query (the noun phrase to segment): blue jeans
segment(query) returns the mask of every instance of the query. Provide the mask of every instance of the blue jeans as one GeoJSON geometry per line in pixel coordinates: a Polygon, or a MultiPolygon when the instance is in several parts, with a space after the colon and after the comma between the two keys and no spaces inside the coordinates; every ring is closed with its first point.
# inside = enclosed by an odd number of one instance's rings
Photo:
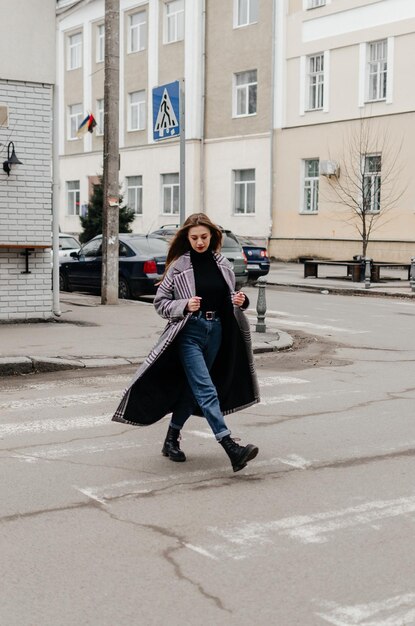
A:
{"type": "Polygon", "coordinates": [[[173,412],[170,425],[174,428],[181,429],[194,410],[196,400],[209,424],[215,436],[218,441],[231,433],[226,425],[220,408],[217,391],[210,376],[210,371],[220,348],[222,335],[221,323],[219,319],[207,320],[201,317],[192,316],[186,324],[177,339],[179,357],[187,378],[188,385],[186,391],[173,412]]]}

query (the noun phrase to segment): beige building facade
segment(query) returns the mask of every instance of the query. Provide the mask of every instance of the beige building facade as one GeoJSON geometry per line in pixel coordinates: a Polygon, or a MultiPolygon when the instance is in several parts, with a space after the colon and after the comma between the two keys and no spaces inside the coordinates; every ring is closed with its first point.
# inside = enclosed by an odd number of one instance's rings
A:
{"type": "Polygon", "coordinates": [[[270,246],[271,254],[285,260],[308,256],[341,259],[362,253],[362,206],[372,227],[367,254],[378,260],[408,262],[415,253],[415,183],[412,171],[415,130],[415,87],[411,78],[415,45],[415,3],[405,0],[291,0],[285,3],[283,35],[284,39],[279,80],[282,95],[276,109],[273,224],[270,246]]]}
{"type": "MultiPolygon", "coordinates": [[[[151,232],[163,224],[178,223],[179,216],[179,140],[174,138],[156,143],[153,137],[152,89],[184,78],[186,114],[186,214],[204,210],[214,220],[237,233],[266,239],[271,231],[272,111],[272,64],[273,3],[264,0],[120,0],[120,183],[125,203],[135,210],[134,232],[151,232]]],[[[79,233],[81,229],[79,216],[85,213],[92,185],[102,171],[104,76],[104,0],[81,1],[59,0],[57,7],[57,48],[59,97],[60,225],[62,231],[79,233]],[[94,132],[78,137],[76,128],[90,111],[98,121],[94,132]]]]}

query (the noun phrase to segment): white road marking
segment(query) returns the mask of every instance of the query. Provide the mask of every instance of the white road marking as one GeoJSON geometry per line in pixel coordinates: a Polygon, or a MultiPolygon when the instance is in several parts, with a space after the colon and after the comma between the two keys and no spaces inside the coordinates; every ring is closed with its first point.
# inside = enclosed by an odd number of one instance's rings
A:
{"type": "MultiPolygon", "coordinates": [[[[192,479],[208,478],[216,476],[225,471],[229,473],[231,470],[229,463],[227,463],[208,470],[200,470],[179,472],[146,478],[140,479],[131,479],[96,487],[90,486],[80,488],[74,487],[80,490],[86,490],[93,497],[102,501],[114,499],[137,494],[142,492],[142,486],[149,484],[160,485],[158,484],[171,482],[173,486],[178,484],[178,481],[183,480],[187,483],[191,483],[192,479]]],[[[252,465],[252,469],[266,468],[281,464],[280,458],[272,458],[262,461],[253,460],[252,465]]]]}
{"type": "Polygon", "coordinates": [[[65,431],[82,429],[95,427],[110,423],[112,412],[111,414],[87,416],[80,417],[37,420],[19,423],[12,423],[0,424],[0,438],[8,437],[30,433],[39,433],[65,431]]]}
{"type": "Polygon", "coordinates": [[[373,602],[366,604],[344,606],[340,606],[333,602],[326,602],[323,606],[327,610],[316,614],[327,622],[336,626],[397,626],[410,625],[415,623],[415,593],[409,593],[378,602],[373,602]]]}
{"type": "Polygon", "coordinates": [[[328,396],[345,394],[349,395],[363,393],[359,390],[345,390],[343,391],[334,389],[326,392],[317,393],[301,394],[282,394],[278,396],[268,397],[263,398],[259,404],[260,405],[265,406],[284,403],[294,403],[305,400],[317,399],[328,396]]]}
{"type": "MultiPolygon", "coordinates": [[[[258,404],[264,406],[285,403],[293,403],[311,398],[313,394],[302,395],[288,394],[282,394],[282,395],[266,398],[265,398],[258,404]]],[[[317,398],[318,396],[313,395],[317,398]]]]}
{"type": "Polygon", "coordinates": [[[259,387],[267,387],[288,384],[303,384],[311,382],[306,379],[299,378],[286,376],[272,376],[268,377],[259,378],[259,387]]]}
{"type": "Polygon", "coordinates": [[[281,463],[287,465],[300,469],[306,469],[312,465],[312,462],[308,461],[302,457],[296,454],[292,454],[285,458],[281,458],[279,459],[281,463]]]}
{"type": "Polygon", "coordinates": [[[340,530],[361,526],[372,525],[386,519],[392,519],[402,515],[415,512],[415,496],[386,501],[373,501],[354,507],[310,515],[298,515],[264,523],[252,522],[228,529],[213,527],[208,529],[216,535],[220,536],[232,544],[236,544],[241,548],[248,547],[256,543],[271,543],[270,534],[276,532],[281,535],[286,535],[303,543],[323,543],[328,541],[328,535],[340,530]]]}
{"type": "Polygon", "coordinates": [[[187,430],[185,434],[192,434],[198,437],[199,437],[207,439],[211,439],[215,436],[211,433],[213,432],[206,431],[192,430],[187,430]]]}
{"type": "Polygon", "coordinates": [[[75,443],[67,446],[63,445],[49,446],[42,449],[38,447],[33,448],[33,453],[30,452],[31,448],[30,446],[19,452],[11,455],[17,458],[23,458],[29,461],[44,460],[58,460],[63,458],[81,454],[92,454],[105,452],[109,451],[120,450],[135,448],[141,448],[145,446],[154,446],[162,442],[140,443],[129,441],[109,441],[100,443],[90,442],[75,443]]]}
{"type": "MultiPolygon", "coordinates": [[[[271,318],[266,318],[266,324],[270,323],[277,326],[286,326],[289,328],[295,328],[293,327],[304,328],[314,330],[319,330],[337,332],[341,333],[362,334],[370,333],[372,331],[366,330],[360,330],[344,328],[329,325],[319,324],[303,321],[277,319],[271,318]]],[[[249,318],[252,323],[256,323],[256,318],[252,317],[249,318]]]]}
{"type": "Polygon", "coordinates": [[[206,550],[198,546],[195,546],[191,544],[187,543],[183,544],[191,550],[192,550],[197,553],[207,557],[214,560],[218,560],[218,557],[210,553],[206,550]]]}
{"type": "Polygon", "coordinates": [[[71,379],[71,378],[49,382],[31,383],[27,381],[22,382],[20,378],[15,386],[13,386],[2,388],[2,393],[14,393],[18,390],[33,390],[40,391],[52,389],[56,389],[66,387],[72,387],[98,386],[101,384],[107,386],[110,384],[127,383],[133,377],[126,375],[99,375],[95,376],[91,376],[71,379]]]}
{"type": "Polygon", "coordinates": [[[85,405],[96,404],[109,400],[117,399],[121,399],[121,390],[107,392],[103,391],[92,393],[78,394],[59,397],[39,398],[31,400],[13,401],[0,404],[0,410],[20,410],[44,408],[53,406],[62,407],[72,406],[81,404],[85,405]]]}

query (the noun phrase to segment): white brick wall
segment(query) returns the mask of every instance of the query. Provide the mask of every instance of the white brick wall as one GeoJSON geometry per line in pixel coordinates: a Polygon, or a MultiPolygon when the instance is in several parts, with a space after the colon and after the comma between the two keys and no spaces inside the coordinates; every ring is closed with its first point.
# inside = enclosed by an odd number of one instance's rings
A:
{"type": "MultiPolygon", "coordinates": [[[[52,141],[52,87],[48,85],[0,80],[0,102],[9,105],[9,128],[0,128],[0,163],[7,159],[7,143],[13,140],[17,157],[22,161],[22,165],[13,166],[9,178],[0,167],[0,244],[51,245],[51,187],[52,141]]],[[[29,261],[30,274],[25,274],[25,259],[20,250],[11,248],[0,248],[0,320],[13,319],[49,318],[52,314],[51,271],[51,250],[36,250],[32,252],[29,261]]]]}

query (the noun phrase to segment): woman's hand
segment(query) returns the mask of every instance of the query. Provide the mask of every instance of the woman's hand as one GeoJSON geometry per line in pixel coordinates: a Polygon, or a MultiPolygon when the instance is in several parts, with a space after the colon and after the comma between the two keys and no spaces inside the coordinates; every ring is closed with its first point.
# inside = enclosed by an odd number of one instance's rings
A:
{"type": "Polygon", "coordinates": [[[191,298],[190,298],[188,302],[186,307],[189,312],[194,312],[199,310],[200,308],[201,301],[201,297],[196,296],[191,298]]]}
{"type": "Polygon", "coordinates": [[[236,292],[233,296],[233,304],[240,307],[244,304],[246,295],[243,292],[239,291],[240,292],[236,292]]]}

